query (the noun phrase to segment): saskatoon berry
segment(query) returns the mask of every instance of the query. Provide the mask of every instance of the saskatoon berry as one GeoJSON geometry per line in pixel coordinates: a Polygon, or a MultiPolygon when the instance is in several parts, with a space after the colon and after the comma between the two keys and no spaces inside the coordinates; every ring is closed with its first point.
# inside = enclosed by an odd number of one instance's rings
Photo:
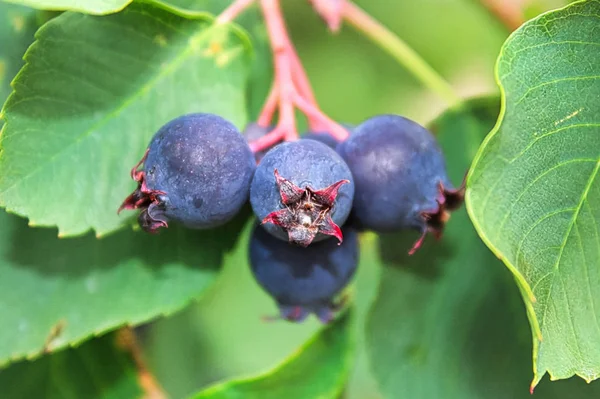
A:
{"type": "Polygon", "coordinates": [[[351,209],[354,190],[350,169],[336,152],[322,143],[312,140],[301,139],[297,141],[282,143],[268,152],[257,167],[250,189],[250,201],[254,212],[268,232],[281,239],[306,247],[312,242],[324,239],[328,236],[334,236],[341,242],[343,238],[339,227],[344,223],[351,209]]]}
{"type": "Polygon", "coordinates": [[[312,312],[325,324],[333,318],[335,311],[339,310],[344,303],[333,301],[336,297],[350,281],[356,271],[358,259],[358,245],[357,232],[344,228],[344,241],[340,246],[332,239],[312,244],[307,248],[290,245],[266,232],[260,225],[255,227],[250,242],[250,263],[254,276],[258,282],[278,304],[281,318],[300,323],[312,312]]]}
{"type": "Polygon", "coordinates": [[[463,189],[455,189],[447,176],[444,157],[435,137],[426,129],[415,122],[400,116],[392,115],[380,115],[367,120],[357,127],[349,138],[338,146],[337,150],[351,169],[356,186],[356,194],[354,199],[353,218],[359,226],[379,232],[389,232],[408,228],[418,230],[422,234],[411,250],[411,254],[420,246],[425,235],[428,231],[439,237],[450,212],[461,205],[464,193],[463,189]]]}
{"type": "Polygon", "coordinates": [[[169,220],[174,220],[192,228],[209,228],[221,225],[230,220],[240,209],[248,197],[250,183],[255,169],[254,157],[246,141],[232,123],[216,115],[199,113],[181,116],[164,125],[153,137],[144,157],[132,172],[132,176],[139,183],[137,188],[124,202],[120,209],[134,209],[138,208],[142,210],[138,219],[141,226],[146,231],[153,232],[162,227],[166,227],[169,220]],[[143,163],[142,170],[136,170],[143,163]]]}

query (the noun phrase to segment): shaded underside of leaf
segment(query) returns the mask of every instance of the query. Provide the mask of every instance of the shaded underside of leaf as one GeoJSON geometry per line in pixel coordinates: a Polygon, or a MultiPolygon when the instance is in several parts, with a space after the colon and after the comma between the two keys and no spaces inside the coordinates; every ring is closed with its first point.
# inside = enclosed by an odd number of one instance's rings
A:
{"type": "Polygon", "coordinates": [[[503,92],[503,111],[498,125],[486,140],[475,160],[468,180],[467,203],[471,217],[481,237],[514,274],[524,296],[534,337],[535,386],[548,370],[553,379],[566,378],[576,374],[589,381],[600,376],[600,164],[600,1],[592,0],[573,4],[563,9],[543,15],[525,24],[507,40],[497,62],[497,77],[503,92]]]}
{"type": "Polygon", "coordinates": [[[342,391],[351,368],[354,351],[354,337],[352,323],[352,310],[346,312],[337,320],[324,328],[293,355],[282,364],[267,373],[253,378],[238,380],[232,380],[206,389],[192,397],[196,399],[239,398],[249,399],[254,398],[267,399],[271,398],[310,399],[316,398],[329,399],[337,399],[342,391]]]}
{"type": "Polygon", "coordinates": [[[134,187],[128,172],[138,161],[153,134],[166,122],[185,113],[204,112],[219,114],[241,127],[245,121],[245,88],[248,65],[248,45],[226,25],[215,25],[210,18],[188,19],[176,14],[165,5],[150,3],[134,3],[120,13],[102,17],[67,12],[45,24],[36,35],[36,41],[25,56],[26,64],[13,83],[14,91],[2,110],[5,123],[1,138],[2,154],[0,161],[0,204],[12,212],[28,217],[31,225],[58,226],[60,236],[79,235],[93,228],[99,236],[122,227],[123,217],[117,216],[116,209],[134,187]]]}
{"type": "Polygon", "coordinates": [[[60,11],[73,11],[91,14],[95,14],[99,15],[117,12],[126,7],[133,0],[47,0],[1,0],[10,3],[19,4],[25,6],[38,9],[60,11]]]}
{"type": "MultiPolygon", "coordinates": [[[[501,263],[478,238],[465,210],[461,209],[453,214],[441,241],[429,240],[413,257],[406,254],[415,238],[413,234],[380,235],[379,244],[384,267],[377,299],[372,308],[367,327],[367,341],[371,365],[384,397],[425,399],[434,398],[480,399],[529,398],[531,336],[517,288],[501,263]]],[[[451,180],[459,182],[488,130],[492,128],[499,110],[499,100],[471,100],[463,110],[446,112],[432,126],[445,152],[451,180]]],[[[600,384],[589,385],[570,380],[559,384],[543,384],[535,398],[561,399],[567,391],[576,398],[596,398],[600,393],[600,384]]]]}
{"type": "Polygon", "coordinates": [[[23,219],[1,212],[0,217],[0,317],[2,324],[0,331],[0,365],[25,357],[35,357],[44,352],[58,350],[124,324],[138,324],[159,316],[177,311],[202,294],[215,279],[226,252],[234,246],[239,231],[248,216],[244,213],[226,227],[205,232],[194,231],[173,226],[157,235],[150,235],[141,232],[123,231],[99,241],[91,235],[67,240],[56,238],[55,229],[30,229],[23,219]]]}
{"type": "Polygon", "coordinates": [[[21,398],[34,398],[57,399],[68,398],[107,399],[136,398],[141,397],[142,391],[139,385],[134,363],[128,355],[118,348],[115,335],[111,334],[106,336],[90,341],[78,347],[44,357],[34,362],[22,361],[0,371],[0,389],[4,398],[16,399],[21,398]]]}

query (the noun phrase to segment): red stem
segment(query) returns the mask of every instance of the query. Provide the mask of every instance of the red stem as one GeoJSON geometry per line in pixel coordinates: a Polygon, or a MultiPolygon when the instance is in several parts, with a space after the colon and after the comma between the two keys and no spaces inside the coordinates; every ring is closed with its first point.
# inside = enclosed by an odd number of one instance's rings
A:
{"type": "Polygon", "coordinates": [[[482,4],[504,24],[509,31],[515,30],[523,24],[525,20],[522,10],[523,6],[520,1],[510,0],[481,0],[482,4]]]}
{"type": "Polygon", "coordinates": [[[288,44],[290,43],[278,0],[261,0],[261,4],[271,44],[274,59],[275,85],[278,99],[279,119],[276,129],[271,134],[275,135],[275,133],[282,134],[286,140],[294,140],[298,138],[296,128],[294,108],[292,97],[295,92],[293,81],[289,52],[293,51],[288,44]]]}
{"type": "Polygon", "coordinates": [[[299,108],[307,117],[311,131],[327,131],[338,140],[344,140],[348,135],[348,131],[325,115],[318,106],[308,78],[287,31],[281,10],[279,0],[260,0],[261,5],[273,53],[274,73],[274,83],[258,120],[258,124],[264,127],[271,125],[275,112],[279,113],[276,127],[269,133],[260,139],[251,143],[251,147],[254,152],[262,151],[282,140],[291,141],[298,139],[296,124],[295,108],[299,108]]]}
{"type": "Polygon", "coordinates": [[[255,153],[262,151],[278,143],[284,139],[284,134],[283,130],[277,128],[272,131],[266,135],[257,140],[253,141],[249,144],[251,150],[255,153]]]}
{"type": "Polygon", "coordinates": [[[271,89],[263,107],[263,109],[257,121],[258,125],[265,127],[269,127],[275,113],[278,103],[278,91],[276,86],[273,86],[271,89]]]}
{"type": "Polygon", "coordinates": [[[328,133],[339,141],[344,141],[349,135],[348,131],[343,127],[321,112],[315,105],[310,103],[300,96],[296,96],[295,99],[296,105],[306,114],[309,119],[313,118],[322,128],[317,129],[313,129],[313,131],[323,131],[328,133]]]}
{"type": "Polygon", "coordinates": [[[347,0],[309,0],[315,10],[321,17],[324,20],[331,32],[337,33],[341,27],[343,15],[343,9],[347,0]]]}

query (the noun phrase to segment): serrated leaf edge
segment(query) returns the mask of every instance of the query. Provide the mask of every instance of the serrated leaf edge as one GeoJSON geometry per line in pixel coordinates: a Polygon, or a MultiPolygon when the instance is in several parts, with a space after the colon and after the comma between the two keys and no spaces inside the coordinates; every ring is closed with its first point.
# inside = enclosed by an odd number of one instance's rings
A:
{"type": "MultiPolygon", "coordinates": [[[[234,23],[223,24],[218,22],[215,16],[207,12],[188,10],[174,6],[162,0],[133,0],[126,4],[126,7],[134,1],[141,4],[149,4],[183,18],[194,20],[203,20],[209,24],[207,28],[196,34],[189,39],[199,41],[197,37],[201,37],[206,35],[214,30],[223,29],[229,29],[240,39],[245,51],[250,57],[254,57],[254,53],[249,34],[244,28],[234,23]]],[[[124,221],[118,228],[107,231],[102,231],[91,225],[83,231],[77,231],[73,232],[65,231],[56,224],[39,224],[33,220],[16,206],[9,206],[1,203],[2,193],[0,193],[0,208],[2,208],[8,213],[16,215],[27,219],[29,227],[57,227],[58,231],[57,235],[59,238],[76,237],[80,237],[91,231],[95,233],[96,237],[100,239],[127,227],[128,223],[124,221]]],[[[27,57],[38,43],[39,37],[50,24],[56,23],[57,18],[48,21],[41,26],[34,34],[34,41],[27,49],[22,58],[26,62],[12,80],[10,84],[12,91],[0,109],[0,158],[3,152],[2,143],[5,130],[9,124],[4,118],[7,105],[15,94],[15,90],[14,85],[24,72],[28,65],[27,57]]],[[[65,13],[71,13],[70,10],[65,13]]]]}
{"type": "MultiPolygon", "coordinates": [[[[531,23],[534,23],[550,14],[564,11],[571,7],[588,2],[593,3],[600,3],[600,0],[579,0],[562,7],[542,13],[536,17],[527,21],[520,27],[511,33],[502,46],[496,61],[494,72],[495,80],[500,90],[501,106],[497,122],[480,146],[467,175],[466,186],[465,202],[468,215],[480,238],[491,251],[500,259],[513,275],[523,298],[533,337],[533,377],[530,387],[531,393],[547,372],[552,381],[562,379],[553,375],[549,369],[539,371],[536,366],[539,353],[539,346],[543,339],[539,322],[533,308],[536,299],[531,287],[520,272],[506,258],[499,249],[494,246],[483,230],[476,217],[471,198],[471,192],[470,188],[473,176],[473,171],[479,162],[488,143],[499,131],[505,116],[506,108],[506,93],[499,76],[499,66],[508,46],[523,29],[531,23]]],[[[600,374],[589,377],[575,372],[569,376],[577,375],[589,383],[600,376],[600,374]]]]}

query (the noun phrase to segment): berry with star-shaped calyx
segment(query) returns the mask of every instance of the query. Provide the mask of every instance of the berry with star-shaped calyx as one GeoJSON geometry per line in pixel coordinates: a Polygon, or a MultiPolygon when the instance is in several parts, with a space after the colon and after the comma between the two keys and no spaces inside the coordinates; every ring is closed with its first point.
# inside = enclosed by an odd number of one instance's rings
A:
{"type": "Polygon", "coordinates": [[[330,211],[334,204],[340,187],[344,184],[348,184],[350,180],[341,180],[326,188],[316,191],[308,186],[303,189],[295,185],[291,182],[281,177],[275,168],[275,178],[279,187],[282,202],[285,208],[268,214],[261,223],[271,223],[285,229],[288,233],[288,240],[303,246],[308,246],[318,233],[335,237],[341,242],[343,238],[341,230],[331,219],[330,211]]]}
{"type": "Polygon", "coordinates": [[[350,170],[338,154],[321,142],[301,139],[297,141],[282,143],[267,153],[258,166],[251,185],[250,200],[254,212],[268,232],[281,239],[306,247],[314,241],[319,241],[331,236],[336,237],[341,242],[343,238],[339,227],[346,221],[351,208],[354,195],[354,187],[350,170]]]}
{"type": "Polygon", "coordinates": [[[181,116],[165,124],[153,137],[143,158],[132,170],[132,178],[139,183],[137,189],[127,197],[119,209],[142,209],[137,221],[145,231],[154,232],[159,228],[168,226],[168,221],[173,220],[192,228],[204,229],[220,226],[234,217],[248,198],[250,184],[255,168],[255,159],[246,141],[232,123],[216,115],[199,113],[181,116]]]}
{"type": "Polygon", "coordinates": [[[371,118],[356,127],[349,138],[338,145],[337,150],[351,169],[358,192],[353,205],[353,218],[359,227],[377,232],[390,232],[413,228],[422,234],[408,253],[411,254],[419,248],[428,232],[439,238],[450,216],[450,212],[460,207],[464,198],[464,185],[455,190],[447,175],[445,161],[442,151],[433,135],[418,123],[397,115],[380,115],[371,118]]]}

